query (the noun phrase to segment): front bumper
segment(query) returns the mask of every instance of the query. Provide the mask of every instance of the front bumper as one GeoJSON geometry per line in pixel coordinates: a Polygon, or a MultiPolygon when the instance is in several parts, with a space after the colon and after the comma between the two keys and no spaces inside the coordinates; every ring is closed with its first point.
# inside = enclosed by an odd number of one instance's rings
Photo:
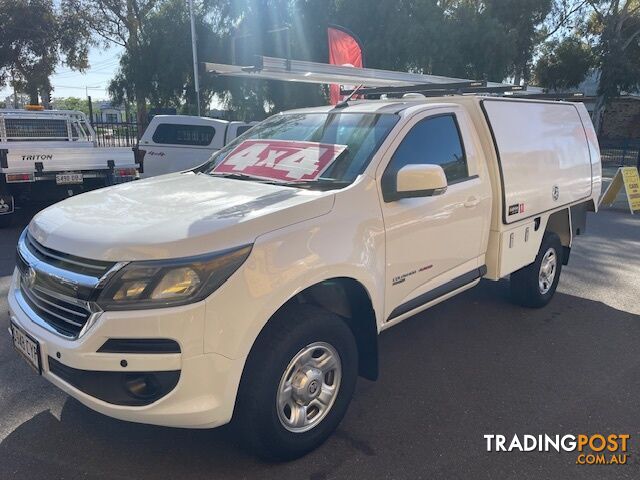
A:
{"type": "MultiPolygon", "coordinates": [[[[216,353],[203,353],[203,342],[205,319],[205,303],[163,309],[123,312],[104,312],[92,327],[80,339],[72,340],[59,336],[32,321],[16,301],[15,290],[19,287],[15,273],[9,294],[10,319],[40,343],[42,373],[45,378],[93,410],[121,420],[175,427],[209,428],[229,423],[245,359],[232,360],[216,353]],[[167,394],[147,405],[135,405],[135,400],[128,405],[119,405],[96,398],[115,398],[99,394],[86,386],[92,376],[106,378],[131,378],[131,374],[146,373],[164,375],[168,372],[179,372],[176,386],[169,385],[167,394]],[[112,353],[98,352],[108,339],[173,339],[180,345],[180,353],[112,353]],[[69,376],[69,372],[79,372],[84,382],[74,381],[79,377],[69,376]]],[[[114,380],[113,385],[122,387],[122,382],[114,380]]],[[[121,397],[127,393],[117,392],[121,397]]]]}

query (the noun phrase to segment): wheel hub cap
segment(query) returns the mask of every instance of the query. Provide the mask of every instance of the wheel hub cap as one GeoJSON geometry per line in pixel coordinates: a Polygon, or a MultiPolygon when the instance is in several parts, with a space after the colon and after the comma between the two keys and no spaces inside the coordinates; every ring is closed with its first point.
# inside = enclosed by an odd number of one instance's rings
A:
{"type": "Polygon", "coordinates": [[[278,388],[276,405],[280,422],[287,430],[298,433],[310,430],[320,423],[333,406],[340,386],[341,376],[341,362],[337,351],[329,344],[322,342],[317,342],[307,346],[295,355],[285,370],[282,377],[278,388]]]}
{"type": "Polygon", "coordinates": [[[557,263],[557,256],[554,249],[549,248],[543,257],[540,268],[539,275],[539,289],[541,294],[546,294],[551,288],[555,279],[557,263]]]}
{"type": "Polygon", "coordinates": [[[307,403],[320,394],[322,387],[322,382],[323,378],[322,371],[316,368],[309,367],[304,370],[296,373],[292,381],[293,392],[292,393],[293,399],[303,404],[307,403]]]}

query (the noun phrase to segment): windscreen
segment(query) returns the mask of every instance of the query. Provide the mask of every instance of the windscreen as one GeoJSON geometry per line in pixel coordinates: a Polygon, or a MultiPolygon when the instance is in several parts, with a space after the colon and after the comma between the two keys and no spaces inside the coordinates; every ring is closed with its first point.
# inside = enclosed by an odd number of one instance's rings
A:
{"type": "Polygon", "coordinates": [[[398,121],[398,117],[393,114],[332,113],[301,113],[279,114],[259,124],[212,156],[211,160],[198,170],[214,175],[219,174],[231,176],[235,173],[237,178],[252,179],[268,179],[281,183],[307,183],[311,189],[316,185],[346,185],[352,183],[364,170],[381,144],[398,121]],[[285,164],[290,165],[315,156],[317,162],[304,174],[297,172],[288,177],[282,174],[285,164]],[[265,172],[264,165],[272,167],[272,173],[265,172]],[[259,175],[256,168],[261,167],[259,175]]]}

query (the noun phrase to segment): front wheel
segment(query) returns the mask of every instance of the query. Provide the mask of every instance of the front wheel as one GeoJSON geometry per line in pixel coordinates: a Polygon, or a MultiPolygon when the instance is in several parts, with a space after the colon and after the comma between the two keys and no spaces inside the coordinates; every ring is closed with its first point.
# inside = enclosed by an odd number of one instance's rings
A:
{"type": "Polygon", "coordinates": [[[544,234],[540,249],[533,263],[511,274],[511,294],[514,302],[527,307],[538,308],[545,306],[552,299],[558,284],[562,267],[562,247],[559,236],[551,231],[544,234]]]}
{"type": "Polygon", "coordinates": [[[337,427],[346,412],[355,387],[358,368],[357,346],[351,330],[340,317],[316,306],[303,304],[287,306],[272,319],[258,338],[246,363],[238,394],[234,422],[245,445],[263,458],[271,460],[287,460],[297,458],[318,447],[337,427]]]}

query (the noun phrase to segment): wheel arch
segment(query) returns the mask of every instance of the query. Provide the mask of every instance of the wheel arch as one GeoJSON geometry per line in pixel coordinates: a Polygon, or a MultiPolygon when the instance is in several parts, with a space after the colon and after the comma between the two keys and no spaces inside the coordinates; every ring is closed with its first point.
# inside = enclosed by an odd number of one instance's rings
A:
{"type": "Polygon", "coordinates": [[[279,307],[264,325],[252,344],[252,349],[260,335],[279,312],[291,303],[309,303],[325,309],[339,316],[350,328],[355,338],[358,349],[359,375],[370,380],[376,380],[378,376],[378,337],[377,320],[370,293],[360,281],[350,277],[333,277],[314,283],[293,295],[279,307]]]}
{"type": "Polygon", "coordinates": [[[572,238],[570,211],[569,207],[550,214],[549,219],[548,219],[545,232],[551,232],[556,233],[559,237],[563,246],[569,247],[571,246],[572,238]]]}

